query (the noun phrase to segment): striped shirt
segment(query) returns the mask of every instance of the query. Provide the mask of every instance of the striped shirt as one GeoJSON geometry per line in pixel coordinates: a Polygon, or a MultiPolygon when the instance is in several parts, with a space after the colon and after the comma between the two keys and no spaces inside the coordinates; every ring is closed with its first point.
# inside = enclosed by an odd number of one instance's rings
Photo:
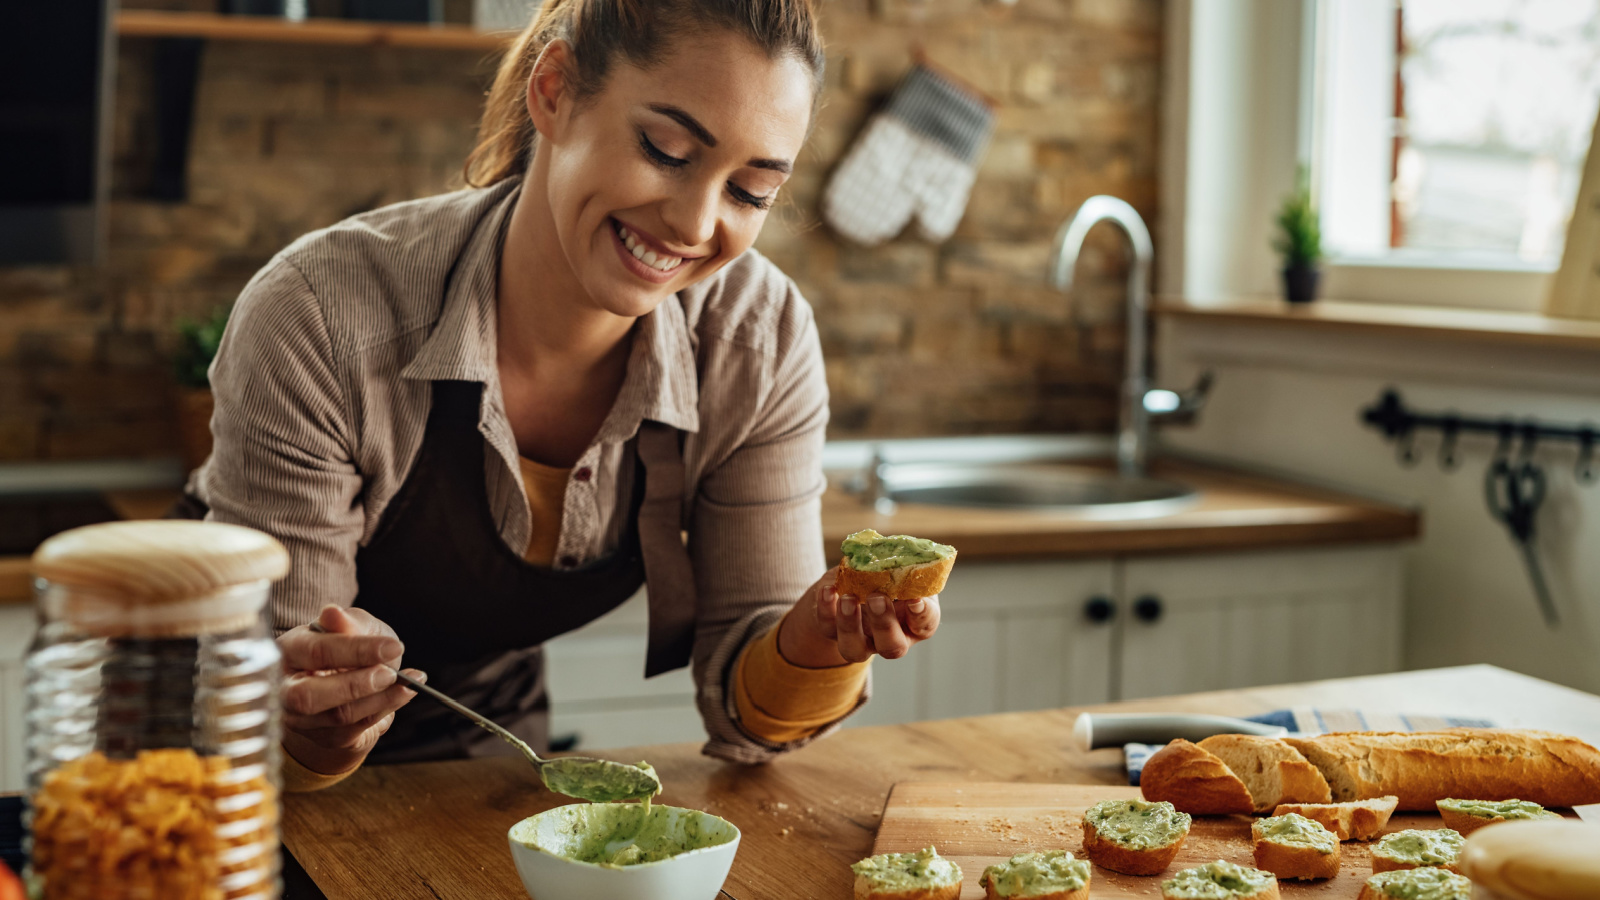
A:
{"type": "MultiPolygon", "coordinates": [[[[280,253],[253,278],[239,297],[210,375],[216,402],[213,456],[191,477],[190,490],[210,506],[210,519],[255,527],[281,539],[294,559],[290,575],[272,589],[271,613],[280,632],[311,620],[323,604],[352,605],[357,599],[355,554],[371,537],[415,461],[428,415],[432,380],[469,380],[485,385],[478,426],[485,439],[487,495],[501,539],[520,556],[528,548],[531,525],[516,442],[504,408],[496,363],[496,282],[504,231],[521,184],[514,180],[383,208],[304,236],[280,253]]],[[[692,666],[711,756],[758,763],[827,732],[782,745],[763,741],[739,727],[731,674],[743,648],[770,629],[826,567],[819,524],[827,393],[820,345],[810,309],[786,275],[752,249],[706,279],[668,298],[637,323],[622,390],[595,438],[574,465],[565,490],[553,565],[560,570],[581,566],[611,553],[623,536],[633,468],[632,438],[646,418],[684,430],[685,518],[698,595],[692,666]]]]}

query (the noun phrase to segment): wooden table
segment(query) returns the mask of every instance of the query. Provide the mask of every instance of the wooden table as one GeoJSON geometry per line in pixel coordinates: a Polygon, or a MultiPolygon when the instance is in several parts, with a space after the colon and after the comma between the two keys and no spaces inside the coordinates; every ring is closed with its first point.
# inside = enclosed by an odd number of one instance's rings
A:
{"type": "MultiPolygon", "coordinates": [[[[738,824],[744,838],[723,896],[739,900],[848,898],[851,894],[850,863],[868,854],[886,794],[897,781],[942,780],[1124,784],[1120,749],[1080,752],[1071,745],[1071,727],[1079,708],[847,730],[765,767],[739,767],[701,756],[696,744],[659,745],[602,754],[623,761],[649,760],[659,770],[666,789],[661,802],[711,811],[738,824]]],[[[526,763],[516,758],[367,768],[323,793],[289,796],[285,802],[284,841],[330,900],[526,900],[511,864],[505,834],[522,817],[559,805],[561,800],[537,787],[526,763]]],[[[1504,725],[1561,731],[1600,745],[1600,697],[1484,665],[1170,697],[1088,708],[1107,711],[1184,711],[1247,715],[1298,705],[1489,717],[1504,725]]]]}

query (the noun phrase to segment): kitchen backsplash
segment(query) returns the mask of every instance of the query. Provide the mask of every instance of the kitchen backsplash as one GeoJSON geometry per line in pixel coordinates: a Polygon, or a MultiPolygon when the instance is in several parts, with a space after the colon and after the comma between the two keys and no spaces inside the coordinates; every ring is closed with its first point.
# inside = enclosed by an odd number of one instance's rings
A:
{"type": "MultiPolygon", "coordinates": [[[[1099,192],[1121,196],[1155,219],[1161,5],[1152,0],[822,0],[821,9],[830,54],[826,96],[808,149],[758,246],[793,276],[817,311],[833,398],[832,437],[1110,430],[1124,338],[1119,312],[1125,262],[1115,233],[1096,234],[1084,256],[1081,286],[1072,302],[1043,286],[1053,232],[1082,199],[1099,192]],[[999,101],[997,128],[956,236],[937,247],[910,236],[866,250],[838,241],[817,221],[817,199],[826,176],[875,106],[908,68],[914,47],[999,101]]],[[[204,47],[190,148],[186,202],[144,200],[152,162],[154,41],[127,38],[120,42],[109,259],[98,271],[50,267],[0,268],[0,460],[162,456],[175,452],[174,393],[169,363],[174,323],[231,300],[259,266],[297,235],[363,210],[456,187],[493,62],[471,52],[214,42],[204,47]]]]}

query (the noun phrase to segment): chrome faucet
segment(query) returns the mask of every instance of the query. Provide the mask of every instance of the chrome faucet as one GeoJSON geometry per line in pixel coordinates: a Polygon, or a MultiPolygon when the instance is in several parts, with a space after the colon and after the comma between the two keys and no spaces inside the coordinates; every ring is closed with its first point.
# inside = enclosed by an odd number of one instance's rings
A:
{"type": "Polygon", "coordinates": [[[1169,418],[1190,422],[1203,404],[1213,379],[1207,372],[1191,391],[1181,393],[1149,389],[1147,328],[1150,272],[1154,249],[1146,223],[1128,202],[1105,194],[1089,197],[1057,233],[1050,269],[1050,284],[1069,294],[1074,283],[1074,271],[1086,236],[1093,226],[1108,219],[1120,226],[1128,238],[1134,258],[1127,289],[1126,310],[1126,362],[1120,398],[1116,453],[1119,475],[1138,478],[1145,474],[1151,418],[1169,418]]]}

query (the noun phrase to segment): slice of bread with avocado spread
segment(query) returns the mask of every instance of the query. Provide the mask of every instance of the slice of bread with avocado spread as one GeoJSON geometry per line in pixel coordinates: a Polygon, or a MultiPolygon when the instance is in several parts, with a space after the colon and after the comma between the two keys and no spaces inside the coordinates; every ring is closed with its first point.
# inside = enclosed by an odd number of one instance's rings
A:
{"type": "Polygon", "coordinates": [[[1131,875],[1155,875],[1165,870],[1175,858],[1188,834],[1192,820],[1188,814],[1177,811],[1170,802],[1151,803],[1136,799],[1102,801],[1086,810],[1083,821],[1085,855],[1096,864],[1113,871],[1131,875]]]}
{"type": "Polygon", "coordinates": [[[1491,801],[1452,799],[1437,800],[1437,807],[1445,825],[1464,837],[1482,827],[1511,820],[1558,819],[1562,817],[1535,803],[1516,799],[1491,801]]]}
{"type": "Polygon", "coordinates": [[[1269,872],[1218,860],[1194,868],[1182,870],[1174,877],[1161,883],[1162,900],[1233,900],[1238,897],[1253,900],[1279,900],[1280,893],[1276,877],[1269,872]]]}
{"type": "Polygon", "coordinates": [[[1386,835],[1371,848],[1373,873],[1423,867],[1437,867],[1456,873],[1459,855],[1465,842],[1461,835],[1451,828],[1428,830],[1405,830],[1386,835]]]}
{"type": "Polygon", "coordinates": [[[1464,876],[1436,867],[1424,867],[1412,869],[1383,872],[1372,876],[1365,882],[1357,900],[1472,900],[1473,888],[1471,881],[1464,876]]]}
{"type": "Polygon", "coordinates": [[[841,594],[850,594],[862,598],[874,592],[882,593],[891,600],[906,600],[934,596],[942,590],[958,553],[954,547],[907,535],[882,535],[870,528],[846,537],[841,546],[842,556],[836,587],[841,594]]]}
{"type": "Polygon", "coordinates": [[[956,900],[960,896],[963,873],[954,862],[940,856],[934,846],[908,853],[886,853],[864,859],[850,866],[855,874],[854,900],[956,900]]]}
{"type": "Polygon", "coordinates": [[[1369,841],[1381,834],[1397,808],[1398,798],[1391,795],[1368,800],[1321,804],[1280,804],[1274,811],[1274,816],[1295,813],[1316,820],[1335,833],[1340,840],[1369,841]]]}
{"type": "Polygon", "coordinates": [[[1016,854],[1004,863],[987,866],[979,882],[986,892],[986,900],[999,900],[1003,898],[1027,898],[1031,900],[1088,900],[1092,866],[1088,860],[1075,859],[1072,853],[1062,850],[1016,854]]]}
{"type": "Polygon", "coordinates": [[[1256,867],[1273,873],[1280,878],[1308,880],[1333,878],[1339,874],[1341,860],[1340,843],[1335,834],[1316,821],[1297,814],[1291,813],[1257,820],[1252,825],[1253,854],[1256,867]]]}

